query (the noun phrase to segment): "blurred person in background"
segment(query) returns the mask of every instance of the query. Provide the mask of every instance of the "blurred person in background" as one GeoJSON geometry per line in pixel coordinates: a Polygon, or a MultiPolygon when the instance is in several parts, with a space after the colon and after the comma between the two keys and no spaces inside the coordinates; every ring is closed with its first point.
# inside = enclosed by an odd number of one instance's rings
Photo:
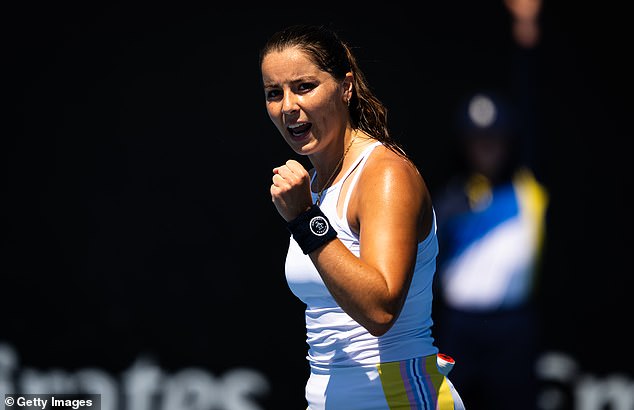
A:
{"type": "Polygon", "coordinates": [[[542,4],[541,0],[504,0],[503,5],[508,13],[510,34],[509,66],[489,67],[502,79],[494,86],[473,88],[459,104],[455,121],[459,166],[454,175],[434,197],[438,219],[439,252],[434,311],[438,348],[454,357],[458,364],[452,374],[452,379],[471,410],[532,410],[537,408],[538,383],[536,377],[535,366],[541,342],[538,299],[539,283],[549,197],[547,190],[538,176],[535,150],[539,133],[538,80],[538,46],[541,35],[538,17],[542,4]]]}
{"type": "Polygon", "coordinates": [[[507,99],[493,92],[477,92],[469,97],[459,111],[459,142],[464,167],[434,199],[437,204],[439,251],[435,317],[438,344],[441,350],[453,356],[458,365],[451,376],[470,409],[504,410],[513,409],[536,409],[536,384],[534,370],[539,340],[539,329],[534,294],[545,230],[545,221],[548,198],[546,189],[536,178],[529,165],[522,160],[517,116],[507,99]]]}
{"type": "Polygon", "coordinates": [[[512,20],[511,32],[514,42],[519,46],[526,49],[533,49],[538,43],[541,36],[541,30],[539,22],[539,16],[542,6],[542,0],[504,0],[504,5],[510,14],[512,20]]]}

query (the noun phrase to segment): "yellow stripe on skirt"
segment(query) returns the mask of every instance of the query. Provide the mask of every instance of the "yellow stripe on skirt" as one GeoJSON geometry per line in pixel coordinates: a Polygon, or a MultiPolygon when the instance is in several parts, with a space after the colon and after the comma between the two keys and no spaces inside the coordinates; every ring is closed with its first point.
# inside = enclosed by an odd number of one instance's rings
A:
{"type": "Polygon", "coordinates": [[[454,401],[449,383],[445,376],[438,371],[436,354],[424,357],[395,362],[390,362],[377,364],[377,366],[386,400],[391,410],[410,410],[414,409],[427,410],[454,410],[454,401]]]}

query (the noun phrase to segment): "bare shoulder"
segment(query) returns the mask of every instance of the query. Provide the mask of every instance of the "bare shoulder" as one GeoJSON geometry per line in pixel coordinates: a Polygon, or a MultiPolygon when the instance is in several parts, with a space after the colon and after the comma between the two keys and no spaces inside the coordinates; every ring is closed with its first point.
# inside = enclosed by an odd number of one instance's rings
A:
{"type": "Polygon", "coordinates": [[[423,178],[415,164],[410,160],[400,155],[384,146],[378,146],[368,159],[361,176],[360,183],[370,190],[377,188],[394,192],[399,192],[403,190],[419,192],[420,193],[426,191],[425,183],[423,178]]]}
{"type": "Polygon", "coordinates": [[[383,146],[378,146],[372,153],[368,159],[359,177],[357,190],[348,215],[351,228],[359,233],[362,219],[366,224],[383,226],[402,227],[407,226],[417,230],[416,234],[419,240],[425,237],[429,231],[431,222],[431,198],[423,177],[413,162],[383,146]],[[416,220],[414,224],[409,222],[416,220]]]}

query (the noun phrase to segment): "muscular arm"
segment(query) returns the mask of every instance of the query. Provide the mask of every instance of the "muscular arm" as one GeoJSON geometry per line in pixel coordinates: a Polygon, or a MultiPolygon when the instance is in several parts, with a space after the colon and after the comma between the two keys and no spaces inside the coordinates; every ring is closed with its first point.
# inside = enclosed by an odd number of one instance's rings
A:
{"type": "Polygon", "coordinates": [[[429,215],[431,208],[429,195],[422,179],[414,167],[392,154],[383,154],[369,161],[363,170],[350,205],[350,215],[354,215],[354,225],[358,226],[360,238],[360,258],[356,257],[337,239],[309,254],[330,292],[342,309],[374,335],[379,336],[387,332],[397,318],[402,308],[412,276],[418,242],[429,230],[429,215]]]}

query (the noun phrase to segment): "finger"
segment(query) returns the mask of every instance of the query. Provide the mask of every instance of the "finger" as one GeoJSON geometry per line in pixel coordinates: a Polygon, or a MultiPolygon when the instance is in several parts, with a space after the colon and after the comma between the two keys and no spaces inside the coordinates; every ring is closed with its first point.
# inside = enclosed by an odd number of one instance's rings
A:
{"type": "Polygon", "coordinates": [[[272,178],[273,185],[280,188],[285,187],[283,188],[288,188],[290,187],[290,183],[284,178],[279,174],[274,174],[272,178]]]}
{"type": "Polygon", "coordinates": [[[278,209],[286,207],[286,205],[282,193],[283,195],[283,190],[278,187],[274,185],[271,185],[270,189],[271,199],[278,209]]]}
{"type": "Polygon", "coordinates": [[[301,177],[304,177],[308,175],[307,171],[302,164],[295,160],[291,159],[287,161],[285,165],[294,173],[301,177]]]}
{"type": "Polygon", "coordinates": [[[285,166],[278,167],[278,172],[274,175],[278,175],[290,183],[296,183],[300,181],[301,180],[301,176],[296,173],[291,169],[288,166],[284,165],[285,166]]]}
{"type": "Polygon", "coordinates": [[[279,195],[281,191],[279,187],[274,184],[270,186],[270,192],[273,202],[275,202],[279,196],[279,195]]]}

